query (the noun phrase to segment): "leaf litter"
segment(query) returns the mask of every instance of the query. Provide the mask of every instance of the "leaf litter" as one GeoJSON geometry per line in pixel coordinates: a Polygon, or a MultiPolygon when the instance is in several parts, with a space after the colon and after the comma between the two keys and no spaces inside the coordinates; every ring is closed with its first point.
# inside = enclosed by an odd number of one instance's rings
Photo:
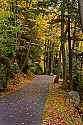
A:
{"type": "Polygon", "coordinates": [[[49,91],[46,101],[43,113],[42,120],[42,125],[83,125],[83,123],[79,114],[77,110],[73,105],[69,104],[70,105],[65,104],[64,97],[64,91],[61,86],[62,86],[62,85],[61,81],[60,83],[57,84],[56,82],[55,86],[53,83],[50,83],[49,87],[49,91]]]}

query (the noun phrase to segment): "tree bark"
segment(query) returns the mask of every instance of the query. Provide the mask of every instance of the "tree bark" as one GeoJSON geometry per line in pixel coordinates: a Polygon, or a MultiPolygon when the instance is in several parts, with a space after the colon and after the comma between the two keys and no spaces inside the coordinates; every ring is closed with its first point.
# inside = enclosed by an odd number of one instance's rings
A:
{"type": "Polygon", "coordinates": [[[26,64],[26,63],[28,60],[30,50],[31,46],[31,40],[28,46],[28,50],[26,56],[26,57],[22,66],[21,70],[22,72],[24,68],[26,64]]]}
{"type": "Polygon", "coordinates": [[[63,0],[61,4],[61,47],[62,55],[63,69],[63,78],[64,88],[66,84],[66,63],[65,52],[64,41],[65,43],[64,32],[64,20],[65,8],[64,4],[65,6],[65,0],[63,0]]]}
{"type": "MultiPolygon", "coordinates": [[[[68,41],[69,53],[69,75],[70,85],[70,89],[72,89],[72,53],[71,44],[70,31],[70,14],[68,18],[68,41]]],[[[69,13],[69,9],[70,9],[68,4],[68,14],[69,14],[71,13],[69,13]]],[[[68,0],[68,2],[69,4],[70,0],[68,0]]]]}
{"type": "Polygon", "coordinates": [[[51,42],[50,41],[49,52],[49,75],[51,72],[51,48],[52,50],[51,46],[51,42]]]}
{"type": "Polygon", "coordinates": [[[80,16],[82,28],[82,33],[83,31],[83,0],[78,0],[79,8],[80,12],[80,16]]]}
{"type": "Polygon", "coordinates": [[[49,39],[46,47],[46,74],[48,74],[49,67],[48,66],[48,61],[49,57],[48,53],[49,43],[49,39]]]}
{"type": "Polygon", "coordinates": [[[75,35],[76,31],[76,23],[75,21],[74,27],[73,38],[73,42],[72,49],[73,51],[75,47],[76,37],[75,35]]]}
{"type": "Polygon", "coordinates": [[[53,73],[53,69],[54,59],[54,43],[52,43],[52,51],[51,64],[51,73],[53,73]]]}
{"type": "Polygon", "coordinates": [[[45,41],[45,45],[44,56],[44,72],[46,75],[46,43],[45,41]]]}

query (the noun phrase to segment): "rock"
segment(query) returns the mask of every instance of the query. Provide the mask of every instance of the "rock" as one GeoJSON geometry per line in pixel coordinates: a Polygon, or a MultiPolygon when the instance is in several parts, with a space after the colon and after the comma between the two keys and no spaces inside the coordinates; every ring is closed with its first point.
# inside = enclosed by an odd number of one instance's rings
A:
{"type": "Polygon", "coordinates": [[[75,107],[76,106],[79,106],[80,101],[80,97],[78,91],[69,91],[71,92],[67,92],[66,95],[66,100],[69,100],[69,103],[73,103],[75,107]]]}
{"type": "Polygon", "coordinates": [[[53,76],[53,73],[51,71],[50,75],[53,76]]]}

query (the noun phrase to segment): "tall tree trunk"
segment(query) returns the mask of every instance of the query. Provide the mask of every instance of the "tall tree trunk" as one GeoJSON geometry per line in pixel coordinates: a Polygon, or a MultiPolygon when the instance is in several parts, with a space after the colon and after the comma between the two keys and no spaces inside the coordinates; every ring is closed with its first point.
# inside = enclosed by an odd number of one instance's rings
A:
{"type": "Polygon", "coordinates": [[[78,0],[79,8],[80,12],[80,16],[82,28],[82,33],[83,31],[83,0],[78,0]]]}
{"type": "Polygon", "coordinates": [[[49,75],[51,72],[51,43],[50,41],[49,48],[49,75]]]}
{"type": "Polygon", "coordinates": [[[72,50],[74,50],[76,40],[75,39],[76,27],[76,23],[75,21],[74,28],[73,37],[73,41],[72,50]]]}
{"type": "Polygon", "coordinates": [[[51,73],[53,73],[53,69],[54,59],[54,43],[52,43],[52,51],[51,64],[51,73]]]}
{"type": "Polygon", "coordinates": [[[64,21],[65,7],[65,0],[63,0],[61,4],[61,47],[62,55],[63,69],[63,78],[64,88],[66,84],[66,63],[65,52],[64,41],[65,43],[64,32],[64,21]]]}
{"type": "MultiPolygon", "coordinates": [[[[68,41],[69,53],[69,75],[70,85],[70,89],[72,89],[72,52],[71,45],[70,32],[70,17],[69,13],[70,15],[69,11],[70,7],[69,9],[69,4],[68,6],[68,16],[69,14],[68,19],[68,41]]],[[[68,0],[68,4],[70,2],[70,0],[68,0]]]]}
{"type": "Polygon", "coordinates": [[[46,75],[46,43],[45,41],[45,45],[44,56],[44,72],[46,75]]]}
{"type": "Polygon", "coordinates": [[[22,72],[25,66],[26,66],[26,62],[27,62],[29,57],[31,46],[31,40],[28,46],[28,50],[26,56],[26,57],[23,64],[21,68],[21,70],[22,72]]]}
{"type": "Polygon", "coordinates": [[[59,55],[59,60],[61,64],[61,46],[60,48],[59,55]]]}
{"type": "Polygon", "coordinates": [[[49,70],[48,61],[49,57],[48,52],[49,48],[48,50],[49,46],[49,39],[47,44],[46,51],[46,73],[47,75],[49,70]]]}

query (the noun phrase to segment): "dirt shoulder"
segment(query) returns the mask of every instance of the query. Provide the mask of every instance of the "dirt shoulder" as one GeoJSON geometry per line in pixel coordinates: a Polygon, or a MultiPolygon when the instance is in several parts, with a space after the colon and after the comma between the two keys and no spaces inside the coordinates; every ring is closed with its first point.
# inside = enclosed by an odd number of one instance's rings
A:
{"type": "Polygon", "coordinates": [[[2,97],[12,93],[20,89],[21,89],[26,86],[31,84],[34,77],[35,76],[29,76],[25,74],[23,74],[17,73],[19,74],[14,74],[12,79],[10,80],[8,84],[7,89],[5,89],[1,91],[0,92],[0,97],[2,97]]]}
{"type": "Polygon", "coordinates": [[[62,85],[61,83],[57,84],[56,82],[55,86],[53,83],[50,83],[49,87],[49,91],[48,96],[46,101],[44,110],[42,120],[42,122],[43,120],[42,125],[83,125],[83,122],[82,122],[78,112],[72,105],[66,105],[64,99],[64,90],[62,89],[62,85]]]}

